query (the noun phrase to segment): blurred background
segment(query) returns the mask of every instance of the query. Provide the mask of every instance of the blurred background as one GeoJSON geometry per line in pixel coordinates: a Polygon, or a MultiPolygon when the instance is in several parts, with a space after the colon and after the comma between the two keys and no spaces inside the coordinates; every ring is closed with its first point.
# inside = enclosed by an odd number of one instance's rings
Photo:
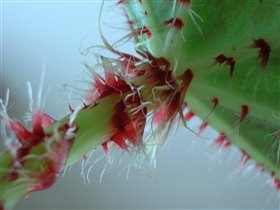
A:
{"type": "MultiPolygon", "coordinates": [[[[240,170],[240,163],[241,153],[232,148],[222,151],[213,145],[211,140],[199,139],[181,127],[169,140],[162,151],[157,161],[157,168],[151,172],[132,170],[127,180],[127,172],[120,167],[103,176],[102,182],[100,182],[100,176],[105,165],[105,161],[98,163],[92,170],[90,174],[90,183],[85,184],[81,176],[81,161],[68,170],[50,190],[34,193],[17,205],[16,209],[148,209],[186,208],[227,209],[231,208],[240,209],[279,209],[279,195],[270,184],[269,175],[260,173],[251,162],[244,169],[240,170]]],[[[102,1],[42,1],[2,1],[2,32],[1,99],[5,96],[6,89],[10,87],[9,115],[22,120],[28,109],[27,81],[31,82],[35,94],[39,88],[42,64],[46,65],[45,81],[43,94],[44,110],[56,119],[63,117],[68,111],[67,103],[72,87],[79,87],[78,80],[89,79],[82,62],[86,59],[81,55],[81,50],[92,45],[102,45],[98,29],[98,17],[102,1]]],[[[111,43],[121,38],[128,33],[124,12],[115,2],[106,1],[102,19],[105,36],[111,43]]],[[[213,140],[218,134],[210,128],[207,128],[203,136],[213,140]]],[[[127,43],[121,47],[125,51],[133,53],[133,44],[127,43]]],[[[190,127],[197,128],[202,121],[195,118],[190,123],[190,127]]],[[[78,97],[73,93],[70,101],[75,105],[78,101],[78,97]]],[[[97,62],[95,57],[91,56],[87,61],[93,63],[97,62]]],[[[101,155],[102,151],[92,154],[97,158],[101,155]]],[[[5,139],[1,139],[2,146],[5,139]]]]}

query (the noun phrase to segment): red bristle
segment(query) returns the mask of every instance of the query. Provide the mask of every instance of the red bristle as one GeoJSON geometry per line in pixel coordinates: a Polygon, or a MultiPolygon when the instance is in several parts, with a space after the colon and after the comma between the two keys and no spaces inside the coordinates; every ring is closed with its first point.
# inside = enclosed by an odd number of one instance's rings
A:
{"type": "Polygon", "coordinates": [[[227,138],[226,141],[223,146],[223,148],[227,148],[231,146],[231,143],[227,138]]]}
{"type": "Polygon", "coordinates": [[[133,25],[136,23],[132,20],[128,20],[127,23],[130,28],[133,28],[133,25]]]}
{"type": "Polygon", "coordinates": [[[73,141],[69,139],[61,138],[58,142],[52,149],[53,149],[49,154],[49,158],[47,164],[47,169],[41,172],[39,172],[39,174],[34,181],[32,191],[39,191],[49,189],[55,182],[59,177],[61,173],[64,169],[67,159],[68,155],[73,143],[73,141]]]}
{"type": "Polygon", "coordinates": [[[151,38],[152,34],[150,30],[145,26],[136,30],[135,31],[135,35],[139,36],[145,34],[146,34],[148,38],[151,38]]]}
{"type": "Polygon", "coordinates": [[[191,69],[187,69],[184,73],[180,78],[185,84],[189,84],[192,80],[193,78],[193,74],[191,69]]]}
{"type": "Polygon", "coordinates": [[[239,122],[242,122],[246,117],[249,113],[249,107],[246,105],[242,105],[241,108],[241,112],[239,120],[239,122]]]}
{"type": "Polygon", "coordinates": [[[219,102],[218,98],[213,98],[211,101],[213,105],[213,108],[216,108],[218,106],[219,102]]]}
{"type": "MultiPolygon", "coordinates": [[[[183,80],[182,84],[181,85],[182,91],[181,89],[181,94],[185,94],[188,89],[189,85],[190,85],[192,80],[193,80],[193,74],[191,69],[187,69],[184,73],[184,74],[179,77],[178,79],[183,80]]],[[[182,102],[183,103],[179,105],[181,105],[184,103],[182,102]]]]}
{"type": "Polygon", "coordinates": [[[221,132],[219,136],[217,136],[219,137],[215,139],[215,144],[221,145],[225,140],[226,138],[226,134],[223,132],[221,132]]]}
{"type": "Polygon", "coordinates": [[[101,76],[97,75],[95,75],[94,82],[94,87],[96,87],[96,88],[100,94],[102,92],[106,89],[105,81],[101,76]]]}
{"type": "Polygon", "coordinates": [[[182,114],[182,106],[184,102],[184,96],[185,96],[189,86],[190,85],[193,78],[193,74],[191,69],[187,69],[184,73],[184,74],[179,77],[179,79],[183,80],[175,94],[171,102],[167,108],[167,113],[166,118],[172,121],[176,115],[176,113],[181,112],[182,114]]]}
{"type": "Polygon", "coordinates": [[[124,135],[120,132],[116,132],[110,139],[112,141],[117,144],[120,148],[126,150],[127,148],[127,144],[125,142],[126,139],[124,135]]]}
{"type": "MultiPolygon", "coordinates": [[[[127,145],[125,141],[127,140],[133,144],[136,145],[138,144],[138,136],[141,132],[141,130],[145,123],[145,118],[143,122],[143,116],[147,109],[139,110],[139,112],[133,114],[133,117],[129,115],[129,113],[126,109],[126,107],[122,101],[115,106],[115,113],[112,119],[112,123],[114,127],[114,133],[109,140],[113,141],[123,149],[127,149],[127,145]]],[[[136,97],[135,100],[131,101],[127,100],[127,103],[136,104],[140,103],[138,102],[139,98],[136,97]]]]}
{"type": "Polygon", "coordinates": [[[180,31],[184,25],[183,21],[179,18],[175,18],[175,21],[174,18],[172,18],[163,22],[165,23],[163,24],[167,25],[174,24],[171,26],[180,31]]]}
{"type": "Polygon", "coordinates": [[[125,133],[125,134],[127,138],[132,144],[137,145],[138,142],[137,141],[138,139],[136,126],[133,124],[127,124],[124,129],[125,133]]]}
{"type": "Polygon", "coordinates": [[[18,173],[16,169],[12,169],[4,178],[6,182],[10,182],[14,181],[19,178],[20,174],[18,173]]]}
{"type": "Polygon", "coordinates": [[[229,147],[231,144],[231,143],[228,139],[226,133],[222,132],[221,132],[219,136],[215,139],[214,143],[220,147],[225,148],[225,149],[229,147]]]}
{"type": "Polygon", "coordinates": [[[33,112],[32,119],[32,130],[35,135],[44,135],[44,132],[42,124],[42,114],[41,116],[40,112],[35,112],[34,114],[33,112]]]}
{"type": "MultiPolygon", "coordinates": [[[[90,105],[88,105],[84,102],[82,102],[83,104],[83,109],[87,109],[90,105]]],[[[96,102],[94,101],[92,102],[90,103],[92,103],[96,102]]]]}
{"type": "Polygon", "coordinates": [[[68,102],[68,107],[71,113],[75,112],[74,111],[74,110],[71,105],[69,101],[68,102]]]}
{"type": "MultiPolygon", "coordinates": [[[[32,175],[33,185],[29,192],[42,190],[47,189],[56,181],[64,167],[68,154],[73,142],[72,139],[66,139],[62,136],[61,139],[56,139],[60,141],[56,141],[52,145],[52,150],[48,151],[47,155],[44,159],[47,164],[46,168],[42,171],[38,170],[32,175]]],[[[42,128],[52,125],[54,121],[47,115],[39,111],[33,113],[32,124],[32,132],[30,132],[26,129],[18,122],[14,122],[9,120],[8,124],[12,130],[18,138],[21,143],[21,147],[17,149],[16,154],[16,159],[15,161],[19,162],[23,167],[27,160],[26,158],[30,153],[35,146],[39,144],[46,139],[50,137],[50,134],[45,134],[44,129],[42,128]]],[[[18,175],[12,170],[10,174],[6,178],[11,181],[12,181],[18,178],[18,175]]],[[[66,127],[62,126],[57,130],[65,133],[68,128],[66,124],[66,127]]],[[[15,165],[11,167],[15,169],[15,165]]]]}
{"type": "Polygon", "coordinates": [[[33,113],[32,121],[33,133],[37,135],[43,135],[44,133],[44,132],[43,128],[51,126],[54,122],[54,120],[48,115],[39,111],[37,111],[33,113]]]}
{"type": "Polygon", "coordinates": [[[109,150],[108,149],[108,142],[107,141],[103,143],[102,146],[105,153],[106,154],[108,154],[109,150]]]}
{"type": "Polygon", "coordinates": [[[117,5],[124,5],[125,3],[125,1],[123,0],[119,0],[117,3],[117,5]]]}
{"type": "Polygon", "coordinates": [[[222,64],[227,61],[227,57],[225,55],[221,54],[219,55],[216,57],[215,56],[215,61],[220,64],[222,64]]]}
{"type": "Polygon", "coordinates": [[[232,79],[233,76],[235,64],[235,60],[231,57],[228,57],[227,64],[230,68],[230,76],[232,79]]]}
{"type": "Polygon", "coordinates": [[[276,178],[274,180],[275,188],[280,191],[280,179],[276,178]]]}
{"type": "Polygon", "coordinates": [[[265,69],[268,63],[269,57],[271,52],[271,48],[269,44],[263,39],[259,39],[254,41],[254,44],[251,45],[252,48],[259,48],[259,52],[258,59],[259,59],[261,63],[261,67],[264,69],[265,69]]]}
{"type": "Polygon", "coordinates": [[[125,76],[127,76],[131,74],[135,74],[133,75],[137,76],[136,72],[134,72],[135,68],[135,64],[131,62],[128,60],[122,60],[120,66],[121,64],[121,69],[122,69],[125,76]]]}
{"type": "Polygon", "coordinates": [[[11,129],[18,139],[23,145],[28,144],[32,137],[32,133],[27,130],[20,122],[11,120],[10,118],[8,121],[8,125],[10,129],[11,129]]]}
{"type": "Polygon", "coordinates": [[[167,108],[166,106],[162,106],[159,110],[159,111],[154,114],[153,120],[153,124],[159,124],[166,118],[167,112],[167,108]]]}
{"type": "Polygon", "coordinates": [[[235,62],[234,58],[225,56],[226,55],[221,54],[216,57],[215,58],[216,63],[221,64],[219,65],[225,64],[229,66],[230,70],[230,75],[231,79],[233,77],[234,69],[236,61],[235,62]]]}
{"type": "Polygon", "coordinates": [[[143,29],[142,33],[146,34],[148,38],[151,38],[152,34],[150,30],[145,26],[143,29]]]}
{"type": "Polygon", "coordinates": [[[82,159],[85,160],[87,160],[87,155],[83,155],[82,159]]]}
{"type": "Polygon", "coordinates": [[[262,174],[265,170],[264,166],[259,163],[257,163],[256,162],[255,167],[259,169],[261,173],[262,171],[262,174]]]}
{"type": "Polygon", "coordinates": [[[41,113],[43,119],[42,120],[42,125],[45,129],[46,128],[54,124],[55,122],[55,120],[47,114],[45,113],[41,113]]]}
{"type": "MultiPolygon", "coordinates": [[[[95,103],[98,98],[100,98],[100,95],[105,91],[107,87],[105,81],[102,77],[97,74],[94,74],[94,80],[92,86],[92,88],[88,91],[86,99],[86,101],[88,104],[92,104],[95,103]]],[[[85,104],[84,102],[84,108],[88,107],[87,106],[86,102],[85,104]]]]}
{"type": "Polygon", "coordinates": [[[190,7],[190,3],[191,5],[190,1],[192,0],[179,0],[179,2],[183,4],[185,6],[190,7]]]}
{"type": "Polygon", "coordinates": [[[273,183],[275,186],[276,190],[280,190],[280,179],[275,177],[275,172],[273,172],[275,171],[271,172],[271,176],[273,183]]]}
{"type": "Polygon", "coordinates": [[[244,150],[241,150],[242,154],[241,159],[241,165],[244,166],[245,166],[250,159],[250,157],[248,153],[244,150]]]}
{"type": "Polygon", "coordinates": [[[202,122],[204,123],[200,124],[198,133],[201,134],[206,128],[208,124],[207,122],[202,122]]]}
{"type": "Polygon", "coordinates": [[[118,86],[118,79],[116,75],[112,72],[108,71],[105,70],[105,80],[107,85],[111,87],[117,88],[118,86]]]}
{"type": "Polygon", "coordinates": [[[185,116],[184,119],[185,117],[185,121],[188,121],[192,119],[195,114],[193,112],[189,111],[185,116]]]}

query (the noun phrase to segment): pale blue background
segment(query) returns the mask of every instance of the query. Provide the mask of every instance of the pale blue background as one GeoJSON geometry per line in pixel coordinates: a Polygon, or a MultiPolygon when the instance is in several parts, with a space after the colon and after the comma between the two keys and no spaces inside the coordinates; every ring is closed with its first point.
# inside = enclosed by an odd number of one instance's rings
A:
{"type": "MultiPolygon", "coordinates": [[[[127,181],[124,174],[118,176],[122,168],[115,170],[103,177],[103,182],[99,184],[99,178],[105,163],[98,164],[92,172],[91,184],[85,186],[80,175],[80,162],[49,190],[44,192],[34,193],[26,200],[19,203],[16,209],[65,209],[128,208],[240,208],[244,209],[269,208],[278,208],[279,204],[274,189],[268,185],[269,178],[267,174],[256,176],[259,171],[255,170],[245,175],[235,175],[233,179],[229,181],[230,177],[237,171],[240,160],[240,153],[235,151],[218,153],[220,152],[203,139],[197,139],[185,130],[181,129],[175,137],[169,140],[158,161],[158,167],[150,177],[140,171],[132,172],[127,181]]],[[[87,76],[83,73],[82,57],[79,51],[82,42],[84,47],[94,44],[101,44],[98,31],[98,15],[100,8],[100,1],[72,3],[12,2],[2,2],[2,49],[3,55],[1,86],[1,92],[2,98],[7,87],[11,88],[11,107],[9,111],[10,115],[20,119],[28,109],[26,82],[30,79],[35,91],[38,87],[42,63],[46,62],[45,90],[51,87],[45,106],[45,110],[57,119],[67,113],[67,100],[69,93],[62,86],[87,76]]],[[[122,9],[114,4],[106,2],[104,20],[110,27],[104,26],[106,37],[111,41],[116,40],[124,35],[125,21],[122,9]]],[[[204,135],[214,138],[216,133],[209,129],[204,135]]],[[[196,119],[190,124],[194,127],[198,127],[200,121],[196,119]]],[[[131,45],[127,51],[132,51],[131,45]]],[[[93,56],[92,63],[96,62],[93,56]]],[[[45,91],[43,96],[47,96],[45,91]]]]}

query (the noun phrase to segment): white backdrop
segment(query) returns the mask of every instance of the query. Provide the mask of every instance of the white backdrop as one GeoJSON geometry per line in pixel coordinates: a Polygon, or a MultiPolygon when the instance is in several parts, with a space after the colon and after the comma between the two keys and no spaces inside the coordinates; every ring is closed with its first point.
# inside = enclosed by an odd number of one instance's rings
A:
{"type": "MultiPolygon", "coordinates": [[[[274,189],[269,184],[270,180],[268,174],[259,174],[258,170],[238,172],[241,154],[233,149],[221,152],[207,141],[203,139],[198,139],[184,129],[179,129],[176,135],[170,138],[158,159],[156,170],[151,175],[140,171],[132,171],[127,181],[121,167],[104,176],[100,184],[99,179],[105,163],[101,162],[93,169],[90,177],[91,183],[85,185],[80,175],[82,163],[78,163],[49,190],[32,194],[29,198],[20,202],[16,209],[72,209],[121,208],[240,208],[244,209],[269,208],[279,208],[279,199],[274,189]]],[[[46,71],[43,97],[46,97],[45,108],[46,112],[58,119],[67,113],[67,103],[69,92],[65,87],[71,85],[77,86],[76,80],[86,78],[81,62],[83,58],[79,51],[81,47],[102,44],[98,30],[98,15],[101,5],[100,1],[58,2],[2,1],[2,37],[1,94],[2,98],[7,87],[11,88],[11,93],[9,114],[20,119],[28,109],[28,103],[26,86],[27,80],[31,81],[35,93],[39,86],[42,64],[46,62],[46,71]]],[[[106,4],[103,18],[106,37],[111,41],[121,38],[125,33],[124,29],[126,25],[122,9],[114,4],[106,4]]],[[[210,138],[215,138],[215,132],[208,128],[204,135],[210,138]]],[[[191,122],[191,127],[198,127],[200,122],[197,118],[191,122]]],[[[132,52],[131,44],[126,46],[122,49],[132,52]]],[[[101,153],[95,153],[96,158],[101,153]]],[[[92,56],[92,63],[96,62],[92,56]]]]}

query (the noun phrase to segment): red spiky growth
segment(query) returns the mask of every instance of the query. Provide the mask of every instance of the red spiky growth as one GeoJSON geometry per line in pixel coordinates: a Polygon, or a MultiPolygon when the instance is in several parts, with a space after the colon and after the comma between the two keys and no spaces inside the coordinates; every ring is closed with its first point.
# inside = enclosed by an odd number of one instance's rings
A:
{"type": "Polygon", "coordinates": [[[280,191],[280,179],[279,179],[275,177],[274,180],[275,188],[280,191]]]}
{"type": "MultiPolygon", "coordinates": [[[[145,123],[145,115],[147,111],[146,107],[141,107],[141,96],[134,90],[138,87],[133,87],[128,84],[123,75],[118,73],[114,70],[110,59],[102,58],[105,75],[104,79],[100,76],[98,74],[94,74],[94,79],[92,89],[88,92],[87,97],[87,104],[98,104],[101,99],[115,95],[119,95],[120,101],[114,106],[115,113],[112,118],[112,124],[114,128],[110,138],[102,144],[105,153],[108,153],[108,147],[107,145],[109,141],[113,142],[123,149],[127,149],[127,145],[126,140],[127,140],[134,145],[138,145],[141,139],[145,123]]],[[[124,75],[129,75],[133,73],[135,67],[133,61],[124,71],[124,75]]],[[[121,68],[129,64],[127,57],[130,60],[136,60],[132,57],[128,57],[128,55],[125,55],[124,60],[117,64],[121,66],[121,68]]],[[[133,74],[133,76],[137,76],[137,74],[133,74]]]]}
{"type": "Polygon", "coordinates": [[[180,3],[187,7],[190,7],[191,5],[191,4],[190,0],[178,0],[179,2],[180,3]]]}
{"type": "Polygon", "coordinates": [[[259,40],[254,40],[254,43],[250,46],[253,48],[259,48],[259,51],[258,60],[260,60],[261,67],[264,69],[265,69],[268,63],[269,57],[271,52],[271,48],[269,44],[265,41],[267,40],[261,39],[257,39],[259,40]]]}
{"type": "Polygon", "coordinates": [[[216,98],[214,97],[211,101],[214,109],[218,106],[219,102],[218,98],[216,98]]]}
{"type": "Polygon", "coordinates": [[[127,23],[130,29],[132,30],[135,23],[135,21],[133,20],[127,20],[127,23]]]}
{"type": "MultiPolygon", "coordinates": [[[[32,122],[32,130],[30,131],[27,129],[19,122],[6,117],[7,125],[16,136],[20,144],[20,147],[12,148],[13,152],[11,153],[15,154],[14,160],[12,162],[10,167],[11,169],[9,173],[4,177],[4,181],[9,182],[14,181],[19,178],[21,174],[25,171],[25,166],[32,157],[35,148],[39,145],[43,143],[50,138],[55,138],[54,134],[45,132],[45,128],[46,128],[54,124],[54,120],[50,117],[38,110],[33,113],[32,122]]],[[[27,193],[34,191],[38,191],[48,189],[57,179],[59,175],[64,168],[67,158],[70,149],[73,141],[65,136],[68,129],[68,125],[65,125],[59,128],[58,127],[59,136],[49,145],[48,149],[44,148],[46,151],[40,162],[36,167],[33,172],[29,174],[32,187],[27,193]]]]}
{"type": "Polygon", "coordinates": [[[44,127],[48,127],[54,123],[54,120],[47,115],[39,111],[35,111],[33,115],[32,122],[32,131],[28,131],[21,123],[17,121],[13,121],[12,119],[8,118],[7,119],[7,123],[9,127],[13,132],[16,136],[20,143],[21,143],[22,147],[18,149],[17,153],[17,157],[19,160],[23,157],[27,155],[32,148],[41,143],[45,140],[43,139],[50,137],[50,135],[45,133],[44,131],[44,127]]]}
{"type": "Polygon", "coordinates": [[[104,152],[108,152],[108,148],[107,145],[108,141],[111,141],[117,144],[120,148],[124,149],[128,149],[127,148],[126,140],[127,140],[134,145],[134,146],[139,144],[139,140],[143,137],[140,135],[140,139],[138,135],[144,133],[143,132],[143,128],[144,129],[146,109],[140,110],[135,113],[135,116],[130,115],[129,110],[128,110],[123,102],[121,102],[116,105],[115,110],[115,115],[113,116],[112,123],[114,125],[115,129],[113,134],[107,142],[103,143],[104,152]]]}
{"type": "Polygon", "coordinates": [[[225,149],[229,147],[230,147],[231,143],[228,139],[226,134],[225,132],[221,132],[219,136],[215,139],[214,143],[219,147],[225,149]]]}
{"type": "Polygon", "coordinates": [[[171,19],[164,21],[164,25],[170,25],[179,31],[183,28],[184,24],[182,20],[183,19],[177,18],[171,18],[171,19]]]}
{"type": "Polygon", "coordinates": [[[275,172],[272,172],[271,175],[272,181],[275,186],[275,187],[279,192],[280,190],[280,179],[276,177],[275,176],[275,172]]]}
{"type": "Polygon", "coordinates": [[[249,113],[249,107],[246,105],[242,105],[241,108],[241,113],[239,119],[240,124],[242,122],[243,122],[246,117],[249,113]]]}
{"type": "Polygon", "coordinates": [[[156,58],[147,52],[141,51],[136,52],[149,62],[144,62],[140,59],[130,55],[111,49],[115,53],[121,57],[115,60],[103,58],[103,68],[105,72],[105,79],[94,72],[94,80],[91,88],[87,95],[87,104],[98,104],[100,100],[105,97],[109,97],[114,94],[119,95],[120,100],[115,107],[115,113],[112,119],[112,124],[114,129],[110,138],[103,143],[104,152],[108,153],[108,142],[111,141],[115,143],[122,149],[127,149],[127,141],[131,144],[137,146],[141,141],[146,120],[146,115],[149,110],[152,114],[153,123],[159,125],[160,128],[171,126],[178,114],[183,117],[184,98],[188,88],[193,78],[192,69],[188,69],[177,79],[182,81],[178,85],[176,80],[170,69],[170,64],[164,57],[156,58]],[[153,101],[153,106],[148,109],[145,101],[153,101]],[[144,88],[143,92],[138,88],[144,88]],[[156,95],[151,94],[156,92],[156,95]]]}
{"type": "Polygon", "coordinates": [[[125,3],[125,1],[123,0],[119,0],[117,3],[117,5],[124,5],[125,3]]]}
{"type": "Polygon", "coordinates": [[[247,152],[245,150],[241,149],[242,154],[241,159],[241,166],[244,167],[251,158],[247,152]]]}
{"type": "Polygon", "coordinates": [[[234,69],[236,61],[235,62],[234,58],[225,56],[226,55],[221,54],[216,57],[215,58],[215,62],[221,65],[224,64],[228,65],[230,69],[230,75],[231,79],[233,77],[234,69]]]}
{"type": "MultiPolygon", "coordinates": [[[[162,98],[166,98],[164,103],[161,103],[161,106],[159,110],[155,113],[154,117],[155,121],[160,123],[161,125],[165,125],[169,123],[173,123],[178,113],[182,118],[183,121],[184,119],[183,113],[184,103],[184,97],[193,78],[193,74],[191,69],[187,69],[184,73],[184,74],[177,78],[183,82],[179,85],[177,85],[169,70],[167,75],[161,75],[162,78],[161,83],[163,82],[164,83],[160,85],[167,86],[166,81],[168,81],[168,84],[174,86],[174,89],[170,88],[170,90],[163,91],[162,96],[162,98]]],[[[155,78],[154,76],[153,81],[155,78]]]]}
{"type": "MultiPolygon", "coordinates": [[[[171,69],[168,60],[162,57],[157,59],[147,52],[141,51],[137,51],[141,58],[136,57],[116,50],[106,43],[106,47],[119,57],[116,59],[109,59],[101,56],[104,73],[104,78],[97,73],[93,73],[93,81],[84,101],[84,105],[83,109],[93,109],[104,99],[114,99],[113,114],[111,120],[111,132],[108,139],[104,139],[102,146],[106,154],[109,153],[108,142],[112,142],[122,149],[127,150],[131,147],[141,146],[148,113],[159,126],[157,128],[160,135],[162,130],[166,129],[164,133],[160,138],[164,138],[173,124],[178,115],[184,120],[183,111],[184,105],[184,97],[193,78],[193,74],[191,69],[187,69],[180,77],[176,78],[171,69]]],[[[38,167],[32,168],[32,174],[28,175],[33,187],[26,193],[47,189],[56,181],[59,175],[64,168],[68,154],[73,143],[76,134],[79,130],[74,121],[70,120],[71,126],[67,123],[57,128],[54,121],[47,115],[39,111],[33,113],[32,126],[31,130],[26,129],[21,123],[7,118],[7,124],[20,141],[22,147],[16,148],[16,155],[15,160],[11,165],[12,170],[6,175],[4,181],[10,182],[19,178],[20,176],[17,163],[20,163],[22,171],[24,168],[38,147],[43,156],[38,167]],[[70,136],[69,131],[73,131],[70,136]],[[50,126],[53,126],[54,131],[50,126]]],[[[69,108],[72,113],[77,112],[69,104],[69,108]]]]}
{"type": "Polygon", "coordinates": [[[198,129],[198,134],[200,134],[205,131],[206,127],[207,129],[208,123],[206,122],[202,122],[204,123],[201,123],[198,129]]]}
{"type": "Polygon", "coordinates": [[[145,26],[144,27],[137,29],[136,29],[134,34],[136,35],[134,36],[140,36],[141,35],[146,34],[148,38],[151,38],[152,36],[152,34],[150,30],[145,26]]]}
{"type": "Polygon", "coordinates": [[[186,122],[191,120],[195,114],[191,111],[190,111],[184,116],[186,117],[184,117],[186,122]]]}
{"type": "Polygon", "coordinates": [[[86,154],[84,154],[82,158],[83,160],[87,160],[88,158],[86,154]]]}
{"type": "Polygon", "coordinates": [[[265,170],[264,166],[262,164],[258,163],[257,164],[256,162],[255,167],[260,170],[260,171],[262,174],[265,170]]]}

